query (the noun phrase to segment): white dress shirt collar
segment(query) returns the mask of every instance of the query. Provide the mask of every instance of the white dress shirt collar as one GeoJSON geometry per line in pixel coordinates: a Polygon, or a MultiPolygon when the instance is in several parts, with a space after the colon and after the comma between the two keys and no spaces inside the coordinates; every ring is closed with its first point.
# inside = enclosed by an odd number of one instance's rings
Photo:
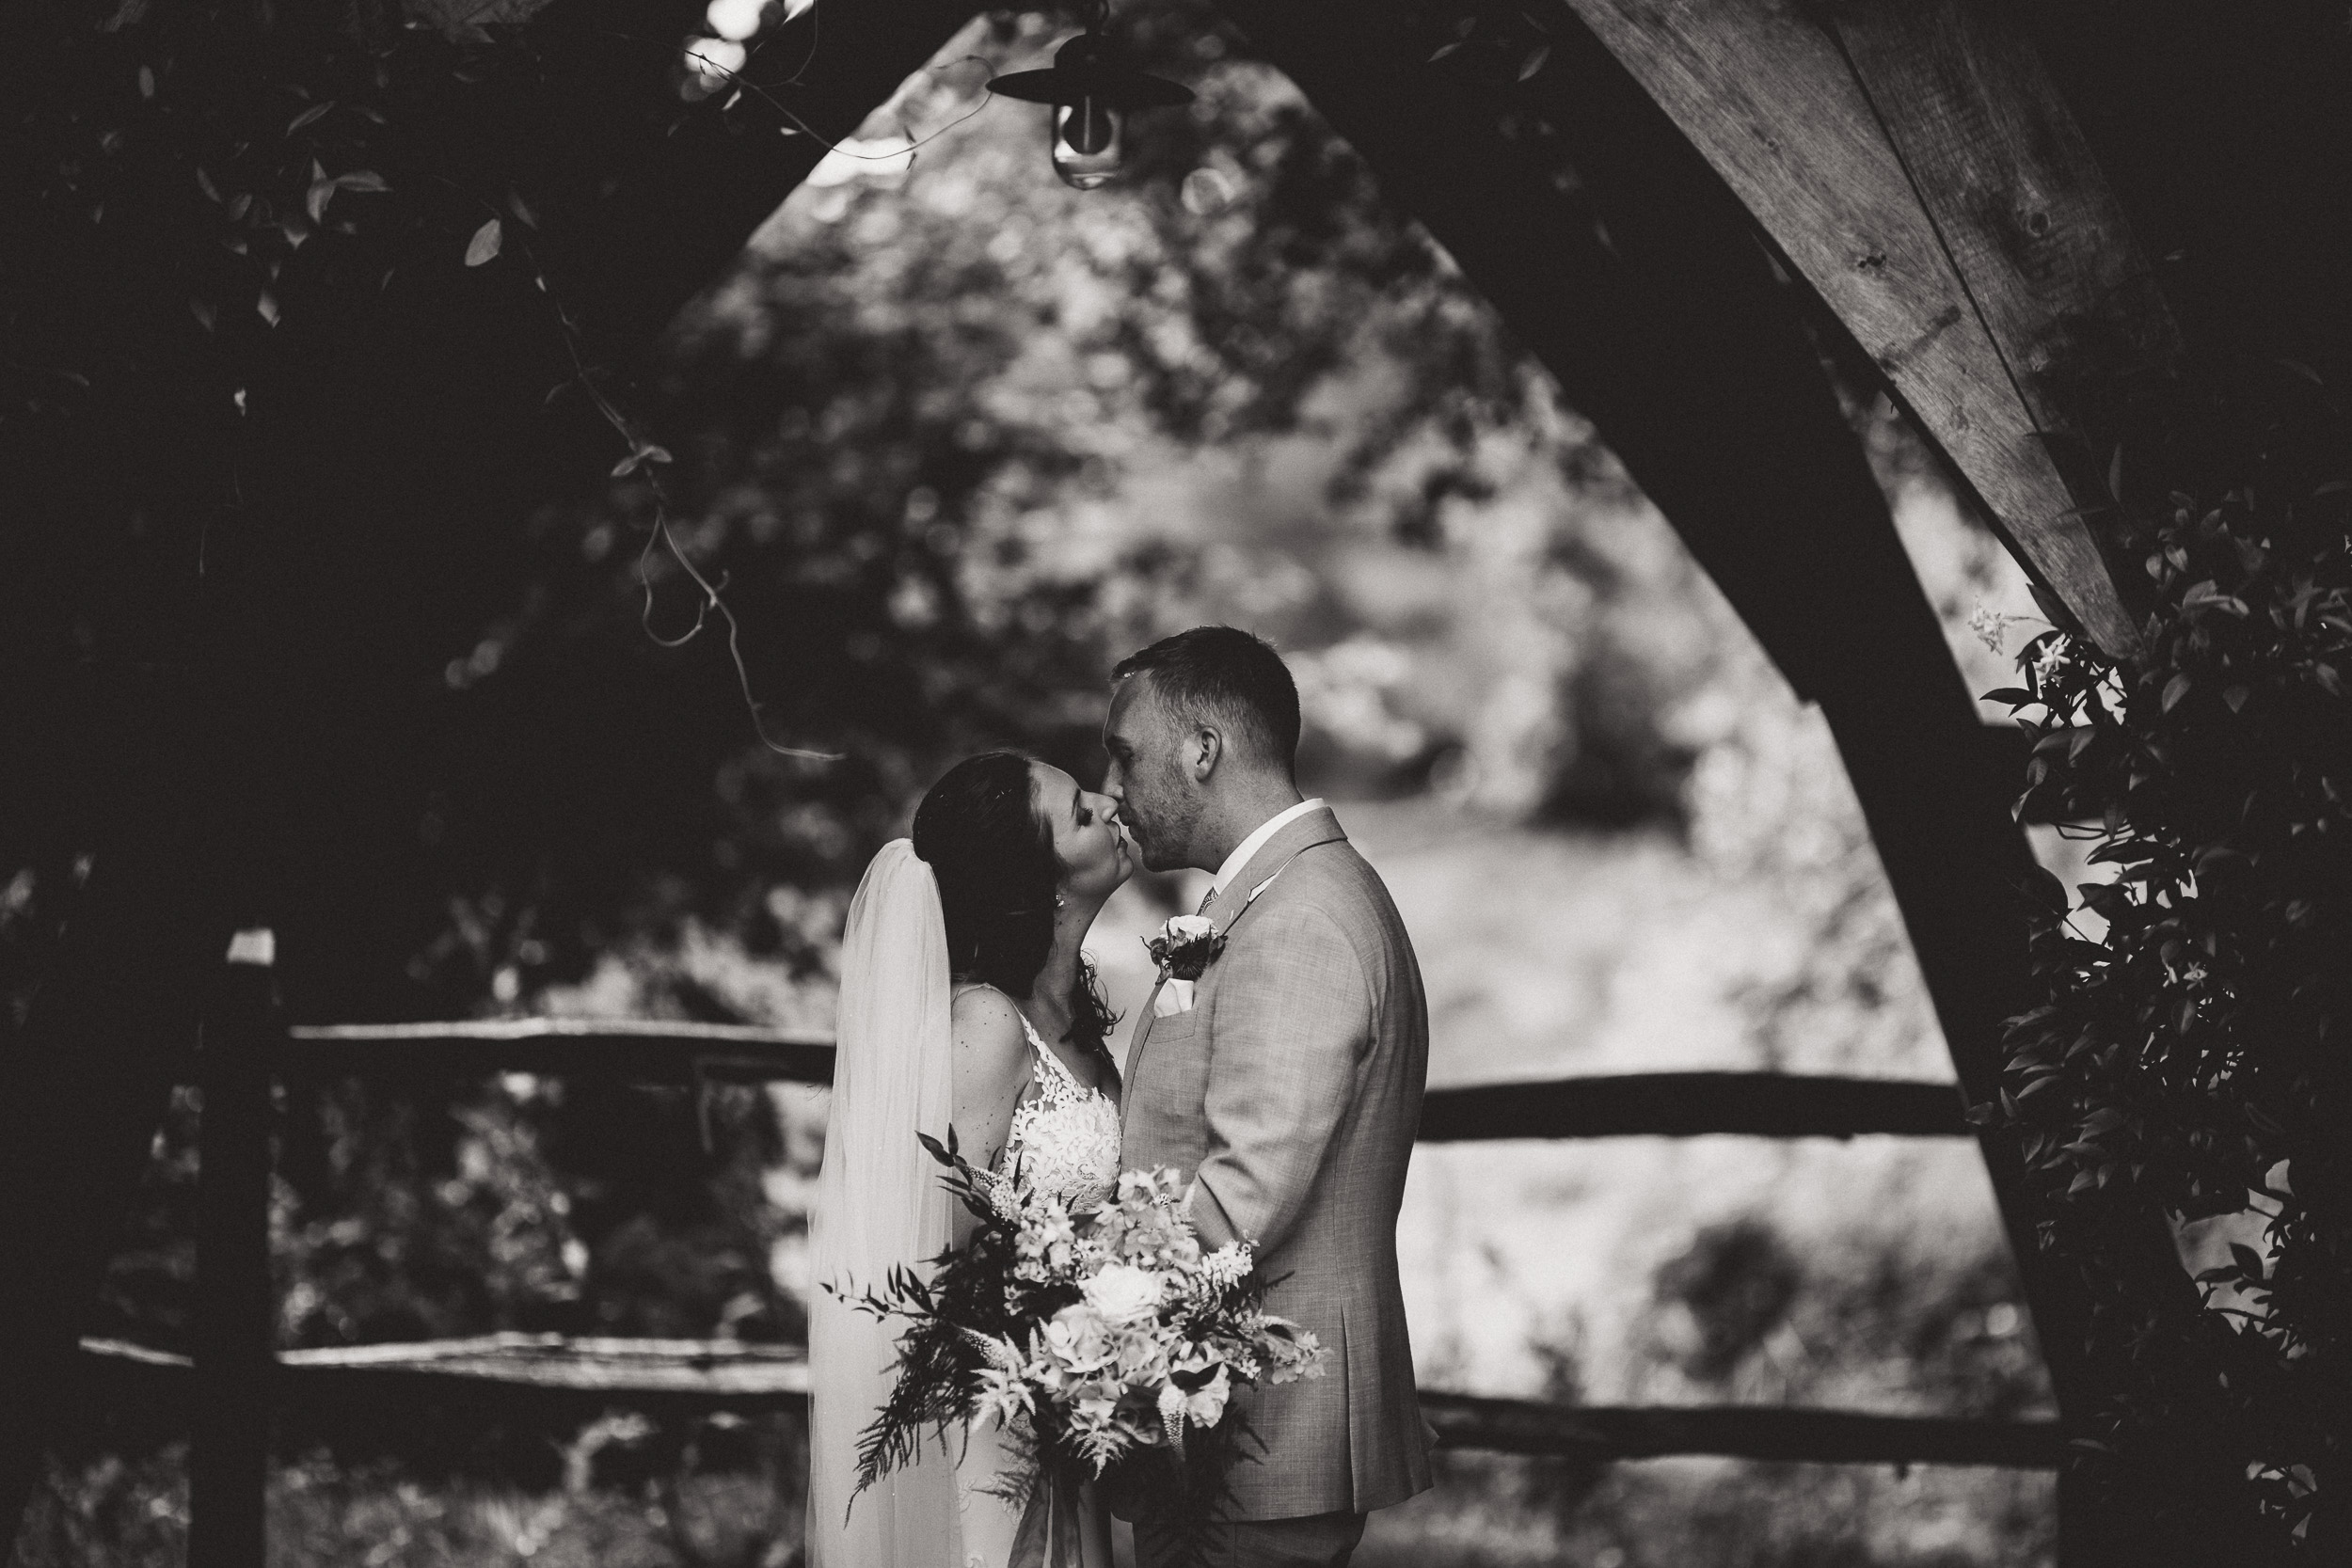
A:
{"type": "Polygon", "coordinates": [[[1263,823],[1243,840],[1223,862],[1213,880],[1214,891],[1220,897],[1254,855],[1282,828],[1311,812],[1323,808],[1327,802],[1321,797],[1300,801],[1263,823]]]}

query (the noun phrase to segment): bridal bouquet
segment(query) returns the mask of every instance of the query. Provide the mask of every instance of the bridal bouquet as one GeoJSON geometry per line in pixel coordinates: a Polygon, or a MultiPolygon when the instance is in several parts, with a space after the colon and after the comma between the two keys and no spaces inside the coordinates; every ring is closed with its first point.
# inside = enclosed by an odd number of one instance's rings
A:
{"type": "Polygon", "coordinates": [[[985,1418],[1002,1423],[1026,1466],[1004,1481],[1012,1500],[1029,1501],[1041,1476],[1096,1477],[1138,1451],[1156,1450],[1179,1463],[1141,1467],[1125,1484],[1145,1511],[1204,1515],[1242,1434],[1228,1406],[1238,1386],[1322,1376],[1326,1353],[1311,1333],[1262,1309],[1263,1289],[1247,1244],[1203,1250],[1183,1211],[1180,1179],[1167,1168],[1121,1174],[1116,1199],[1092,1212],[1073,1212],[1057,1195],[1031,1190],[1017,1169],[1001,1175],[977,1169],[955,1153],[952,1135],[946,1148],[925,1136],[923,1145],[949,1172],[946,1182],[979,1222],[966,1245],[943,1256],[928,1279],[904,1268],[855,1304],[879,1317],[903,1319],[898,1384],[860,1444],[860,1489],[912,1458],[926,1431],[985,1418]]]}

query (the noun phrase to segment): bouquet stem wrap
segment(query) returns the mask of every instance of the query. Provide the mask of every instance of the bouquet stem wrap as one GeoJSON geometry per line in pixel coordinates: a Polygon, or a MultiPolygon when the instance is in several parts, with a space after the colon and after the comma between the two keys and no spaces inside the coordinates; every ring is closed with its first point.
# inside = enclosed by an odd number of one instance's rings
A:
{"type": "Polygon", "coordinates": [[[1061,1466],[1050,1463],[1043,1465],[1038,1483],[1032,1490],[1018,1528],[1009,1568],[1079,1568],[1083,1561],[1080,1484],[1062,1471],[1061,1466]]]}

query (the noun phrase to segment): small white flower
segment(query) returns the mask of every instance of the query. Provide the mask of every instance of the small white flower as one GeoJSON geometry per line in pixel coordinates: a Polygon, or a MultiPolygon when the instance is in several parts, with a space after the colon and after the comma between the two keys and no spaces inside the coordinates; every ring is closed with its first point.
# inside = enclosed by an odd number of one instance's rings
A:
{"type": "Polygon", "coordinates": [[[1214,1427],[1221,1418],[1231,1393],[1231,1382],[1226,1369],[1219,1366],[1208,1384],[1184,1398],[1183,1402],[1185,1417],[1195,1425],[1204,1428],[1214,1427]]]}
{"type": "Polygon", "coordinates": [[[1165,1441],[1172,1449],[1181,1447],[1185,1418],[1187,1401],[1184,1391],[1171,1382],[1160,1386],[1157,1403],[1165,1441]]]}
{"type": "Polygon", "coordinates": [[[964,1335],[979,1351],[990,1367],[1009,1371],[1019,1371],[1025,1363],[1018,1347],[1009,1339],[998,1338],[967,1328],[964,1335]]]}
{"type": "Polygon", "coordinates": [[[1178,944],[1205,938],[1214,933],[1215,922],[1205,915],[1188,915],[1179,914],[1169,918],[1164,927],[1165,933],[1178,944]]]}
{"type": "Polygon", "coordinates": [[[1017,1373],[991,1367],[981,1370],[982,1387],[977,1402],[977,1415],[993,1418],[1001,1425],[1009,1426],[1016,1418],[1035,1414],[1034,1393],[1028,1384],[1017,1373]]]}
{"type": "Polygon", "coordinates": [[[1234,1287],[1249,1273],[1253,1263],[1253,1249],[1246,1243],[1233,1243],[1223,1245],[1202,1257],[1200,1263],[1200,1279],[1219,1291],[1234,1287]]]}
{"type": "Polygon", "coordinates": [[[1970,630],[1995,655],[2003,651],[2008,625],[2016,618],[1994,611],[1980,601],[1968,617],[1967,624],[1970,630]]]}

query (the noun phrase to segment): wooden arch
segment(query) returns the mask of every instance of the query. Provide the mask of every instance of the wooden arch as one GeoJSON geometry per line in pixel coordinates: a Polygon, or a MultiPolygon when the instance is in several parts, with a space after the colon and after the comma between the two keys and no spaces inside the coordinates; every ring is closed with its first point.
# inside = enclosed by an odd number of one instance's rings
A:
{"type": "MultiPolygon", "coordinates": [[[[1426,44],[1400,10],[1327,0],[1218,0],[1223,10],[1363,155],[1390,198],[1426,225],[1598,429],[1790,679],[1829,719],[1899,900],[1967,1096],[1991,1096],[2000,1019],[2025,1005],[2029,980],[2013,889],[2031,863],[2007,805],[2015,783],[1986,739],[1823,368],[1812,330],[1848,338],[1938,445],[2041,586],[2110,652],[2132,644],[2131,589],[2080,512],[2099,481],[2097,413],[2072,396],[2074,372],[2163,362],[2180,337],[2121,220],[2148,211],[2162,171],[2110,191],[2090,149],[2130,116],[2077,126],[2016,16],[1992,0],[1550,0],[1537,8],[1555,40],[1549,64],[1523,89],[1565,147],[1584,190],[1571,202],[1476,88],[1428,66],[1426,44]]],[[[64,961],[0,1073],[0,1256],[46,1261],[6,1286],[24,1327],[0,1343],[0,1405],[56,1409],[105,1233],[87,1221],[91,1193],[119,1206],[198,1010],[201,974],[226,935],[190,815],[134,787],[113,805],[119,826],[64,961]]],[[[629,149],[607,173],[591,224],[614,262],[577,284],[611,347],[642,345],[720,268],[817,161],[817,141],[716,135],[629,149]]],[[[827,136],[847,135],[979,11],[973,0],[905,0],[829,10],[827,49],[836,68],[809,117],[827,136]]],[[[2014,1152],[1995,1138],[1985,1150],[2063,1405],[2095,1396],[2095,1371],[2070,1355],[2085,1307],[2040,1263],[2014,1152]]],[[[33,1422],[0,1431],[0,1521],[18,1514],[40,1438],[33,1422]]],[[[549,18],[683,26],[688,6],[557,0],[549,18]]],[[[2076,9],[2219,15],[2226,4],[2078,0],[2076,9]]],[[[2095,1530],[2074,1515],[2067,1548],[2093,1558],[2095,1530]]],[[[2165,1280],[2169,1250],[2150,1237],[2151,1279],[2165,1280]]],[[[582,100],[582,131],[613,105],[582,100]]]]}

